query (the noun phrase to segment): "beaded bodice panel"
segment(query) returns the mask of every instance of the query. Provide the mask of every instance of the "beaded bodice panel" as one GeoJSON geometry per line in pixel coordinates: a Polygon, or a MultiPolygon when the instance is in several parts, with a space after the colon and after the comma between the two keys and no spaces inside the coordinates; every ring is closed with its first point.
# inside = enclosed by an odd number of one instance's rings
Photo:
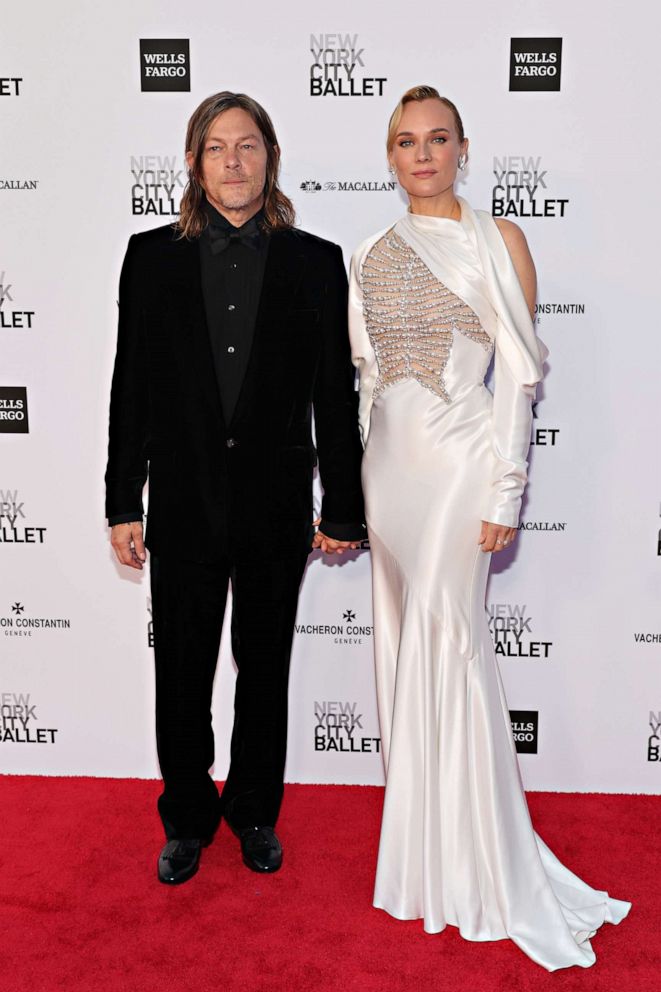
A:
{"type": "Polygon", "coordinates": [[[478,344],[490,353],[492,348],[491,338],[482,328],[475,312],[437,279],[409,244],[391,229],[369,251],[362,268],[362,282],[366,328],[377,359],[378,377],[374,391],[374,398],[391,384],[413,378],[449,403],[451,399],[445,386],[444,374],[451,351],[454,331],[458,331],[478,344]]]}

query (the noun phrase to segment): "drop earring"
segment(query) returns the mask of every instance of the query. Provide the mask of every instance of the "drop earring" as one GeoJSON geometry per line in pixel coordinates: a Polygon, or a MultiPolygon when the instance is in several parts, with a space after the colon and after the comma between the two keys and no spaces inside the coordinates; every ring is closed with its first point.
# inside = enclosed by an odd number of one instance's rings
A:
{"type": "Polygon", "coordinates": [[[466,157],[463,155],[459,158],[458,163],[458,167],[460,171],[464,171],[465,170],[466,162],[466,157]]]}

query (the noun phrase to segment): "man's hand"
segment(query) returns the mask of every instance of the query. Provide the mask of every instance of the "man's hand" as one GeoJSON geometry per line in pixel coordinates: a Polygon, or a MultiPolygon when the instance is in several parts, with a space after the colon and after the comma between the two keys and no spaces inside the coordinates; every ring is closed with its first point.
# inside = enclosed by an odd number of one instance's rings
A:
{"type": "Polygon", "coordinates": [[[487,552],[500,551],[512,544],[517,534],[517,529],[499,525],[485,521],[482,521],[480,537],[478,544],[482,546],[482,551],[487,552]]]}
{"type": "Polygon", "coordinates": [[[146,555],[143,537],[143,526],[141,522],[136,521],[114,525],[111,531],[111,543],[119,562],[130,567],[141,570],[146,559],[146,555]]]}
{"type": "MultiPolygon", "coordinates": [[[[312,549],[315,550],[319,548],[325,553],[330,554],[336,553],[339,555],[343,554],[345,550],[349,549],[356,550],[359,546],[359,542],[344,541],[340,541],[330,538],[317,529],[312,542],[312,549]]],[[[321,521],[319,519],[314,522],[314,526],[318,526],[321,521]]]]}

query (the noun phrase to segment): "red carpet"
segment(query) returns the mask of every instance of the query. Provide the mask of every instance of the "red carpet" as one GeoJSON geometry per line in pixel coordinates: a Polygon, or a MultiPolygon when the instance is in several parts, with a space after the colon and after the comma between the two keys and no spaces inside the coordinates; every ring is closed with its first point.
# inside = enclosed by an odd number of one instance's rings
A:
{"type": "Polygon", "coordinates": [[[593,941],[598,963],[588,971],[576,969],[548,974],[525,957],[511,942],[467,943],[449,926],[442,935],[425,935],[420,922],[401,923],[370,907],[382,789],[360,787],[288,786],[279,829],[286,854],[281,873],[264,879],[242,867],[236,839],[224,825],[204,856],[199,874],[183,887],[168,888],[157,883],[154,864],[162,839],[154,807],[160,784],[151,781],[0,776],[4,841],[0,852],[0,987],[3,992],[230,992],[447,992],[540,992],[577,989],[604,992],[647,992],[660,987],[659,882],[661,875],[658,830],[661,797],[531,794],[529,800],[536,827],[554,851],[587,881],[635,904],[628,918],[618,927],[605,925],[593,941]]]}

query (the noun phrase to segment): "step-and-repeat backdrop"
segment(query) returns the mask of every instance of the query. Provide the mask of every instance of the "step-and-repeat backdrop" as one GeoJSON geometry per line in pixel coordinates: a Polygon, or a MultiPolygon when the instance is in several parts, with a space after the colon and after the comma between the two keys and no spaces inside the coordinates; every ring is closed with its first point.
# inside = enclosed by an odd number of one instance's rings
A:
{"type": "MultiPolygon", "coordinates": [[[[459,104],[471,142],[470,164],[457,190],[472,203],[523,226],[539,270],[538,329],[552,352],[535,410],[529,488],[515,550],[495,558],[487,606],[527,788],[659,792],[661,779],[661,622],[658,592],[661,563],[661,482],[657,444],[661,339],[658,327],[657,98],[658,15],[650,2],[470,2],[416,7],[338,1],[322,9],[293,0],[242,5],[118,0],[106,5],[71,0],[65,5],[12,4],[3,12],[0,58],[0,757],[2,771],[154,777],[152,653],[148,578],[115,565],[103,512],[107,411],[116,329],[116,298],[120,265],[130,233],[173,221],[186,179],[183,142],[187,118],[204,97],[225,88],[252,94],[272,113],[283,151],[283,187],[296,204],[300,226],[343,245],[347,260],[358,242],[401,216],[406,204],[387,169],[384,147],[387,118],[402,92],[413,84],[430,83],[459,104]]],[[[373,677],[369,548],[337,561],[311,556],[300,599],[293,658],[288,780],[380,784],[382,769],[373,677]]],[[[223,637],[215,694],[218,778],[226,772],[234,674],[227,636],[223,637]]],[[[182,539],[195,527],[195,506],[181,506],[182,539]]]]}

